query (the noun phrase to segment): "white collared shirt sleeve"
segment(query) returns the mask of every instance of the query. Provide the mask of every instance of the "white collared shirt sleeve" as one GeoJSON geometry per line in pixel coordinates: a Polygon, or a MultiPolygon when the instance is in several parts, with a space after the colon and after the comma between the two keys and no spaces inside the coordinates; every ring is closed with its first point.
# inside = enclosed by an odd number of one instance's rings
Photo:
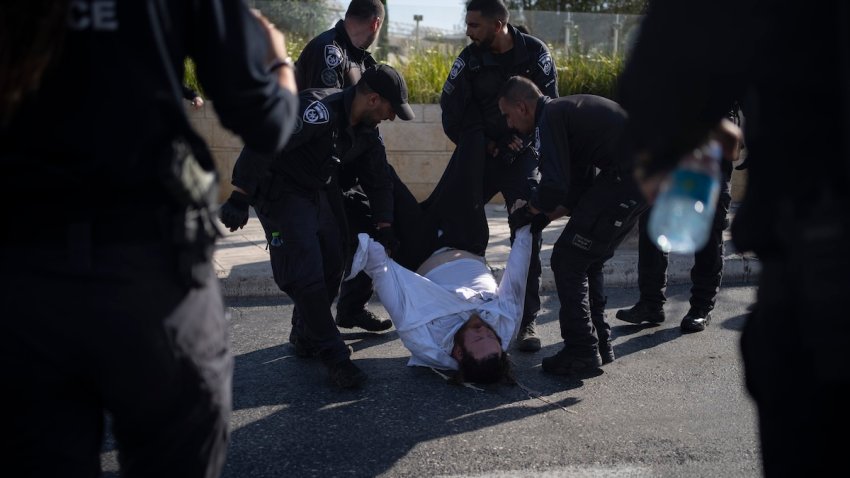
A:
{"type": "Polygon", "coordinates": [[[505,320],[514,321],[512,333],[500,336],[503,340],[503,346],[506,350],[510,341],[515,336],[520,323],[523,311],[525,294],[533,239],[528,225],[517,230],[514,242],[511,248],[504,272],[498,285],[497,294],[498,308],[505,320]]]}

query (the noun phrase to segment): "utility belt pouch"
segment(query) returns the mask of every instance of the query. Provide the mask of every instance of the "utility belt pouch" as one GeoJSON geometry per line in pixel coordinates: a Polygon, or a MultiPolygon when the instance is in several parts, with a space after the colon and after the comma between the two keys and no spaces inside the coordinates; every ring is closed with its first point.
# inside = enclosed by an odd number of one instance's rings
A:
{"type": "Polygon", "coordinates": [[[217,220],[214,207],[218,192],[218,177],[206,148],[201,145],[195,145],[183,136],[179,136],[172,142],[171,153],[163,167],[161,176],[163,185],[176,206],[171,219],[172,242],[177,256],[177,272],[180,280],[186,287],[195,288],[205,286],[212,271],[211,260],[217,238],[223,235],[217,220]]]}

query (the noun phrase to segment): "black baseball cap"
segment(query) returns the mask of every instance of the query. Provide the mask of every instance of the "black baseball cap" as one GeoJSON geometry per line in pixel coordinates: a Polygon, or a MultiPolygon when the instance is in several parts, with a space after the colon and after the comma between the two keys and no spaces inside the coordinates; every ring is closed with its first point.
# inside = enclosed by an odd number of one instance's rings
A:
{"type": "Polygon", "coordinates": [[[365,81],[369,88],[390,102],[396,115],[403,120],[411,120],[415,118],[414,112],[408,103],[408,92],[405,81],[397,71],[388,65],[384,64],[379,64],[369,68],[362,74],[361,81],[365,81]]]}

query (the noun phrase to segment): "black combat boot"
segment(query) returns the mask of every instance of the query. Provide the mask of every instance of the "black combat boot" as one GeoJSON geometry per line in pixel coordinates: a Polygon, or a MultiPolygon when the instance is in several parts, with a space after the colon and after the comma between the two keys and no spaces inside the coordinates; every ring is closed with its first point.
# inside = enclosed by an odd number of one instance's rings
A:
{"type": "Polygon", "coordinates": [[[681,321],[680,328],[683,333],[690,333],[703,331],[710,322],[711,318],[710,309],[705,308],[691,307],[689,311],[681,321]]]}
{"type": "Polygon", "coordinates": [[[628,310],[619,310],[616,314],[616,318],[623,321],[635,324],[646,322],[658,324],[664,322],[666,318],[663,308],[659,306],[654,306],[640,301],[628,310]]]}

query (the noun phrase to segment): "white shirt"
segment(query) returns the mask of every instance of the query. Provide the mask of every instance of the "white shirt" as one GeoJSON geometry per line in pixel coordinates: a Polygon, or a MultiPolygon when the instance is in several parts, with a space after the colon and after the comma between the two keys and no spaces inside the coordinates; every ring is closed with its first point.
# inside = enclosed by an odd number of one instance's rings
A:
{"type": "Polygon", "coordinates": [[[413,355],[407,365],[456,370],[459,364],[451,356],[454,336],[474,312],[485,322],[491,326],[502,341],[502,349],[506,351],[517,333],[523,311],[525,290],[531,254],[532,239],[529,226],[525,226],[517,231],[515,240],[510,252],[504,273],[498,286],[487,265],[475,259],[461,258],[438,266],[423,276],[404,268],[388,257],[383,247],[365,234],[359,234],[360,243],[354,259],[355,269],[359,263],[373,280],[376,292],[394,324],[403,343],[413,355]]]}

